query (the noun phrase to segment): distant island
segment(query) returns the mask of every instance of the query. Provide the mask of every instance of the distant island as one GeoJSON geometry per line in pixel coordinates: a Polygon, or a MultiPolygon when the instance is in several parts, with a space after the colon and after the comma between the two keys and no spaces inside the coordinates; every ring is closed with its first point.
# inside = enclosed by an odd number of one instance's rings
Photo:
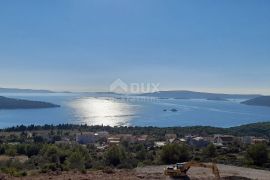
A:
{"type": "Polygon", "coordinates": [[[243,104],[257,106],[266,106],[270,107],[270,96],[259,96],[261,97],[257,97],[240,103],[242,103],[243,104]]]}
{"type": "Polygon", "coordinates": [[[47,90],[42,90],[26,89],[10,88],[0,88],[0,93],[54,93],[53,91],[47,90]]]}
{"type": "Polygon", "coordinates": [[[49,108],[59,107],[61,106],[57,105],[51,103],[38,101],[34,101],[19,99],[8,98],[6,97],[0,96],[0,109],[34,109],[45,108],[49,108]]]}
{"type": "Polygon", "coordinates": [[[161,91],[150,93],[145,93],[140,95],[143,96],[147,96],[161,98],[165,98],[184,99],[199,99],[218,100],[237,99],[250,99],[255,98],[260,96],[262,95],[256,94],[229,94],[213,93],[199,92],[180,90],[176,90],[178,91],[161,91]]]}

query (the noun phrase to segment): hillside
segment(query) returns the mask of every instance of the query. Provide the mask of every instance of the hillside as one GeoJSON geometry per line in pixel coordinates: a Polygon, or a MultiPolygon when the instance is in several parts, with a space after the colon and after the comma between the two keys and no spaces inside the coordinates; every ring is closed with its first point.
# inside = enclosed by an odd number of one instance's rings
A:
{"type": "Polygon", "coordinates": [[[222,100],[231,99],[250,99],[261,96],[257,94],[230,94],[212,93],[202,92],[184,91],[158,91],[160,92],[146,93],[140,95],[143,96],[147,96],[163,98],[167,98],[186,99],[224,99],[222,100]]]}
{"type": "Polygon", "coordinates": [[[227,129],[230,134],[232,134],[242,136],[246,135],[255,136],[263,136],[270,137],[270,122],[258,122],[260,123],[255,123],[233,127],[227,129]]]}
{"type": "Polygon", "coordinates": [[[57,105],[51,103],[36,101],[25,100],[19,99],[8,98],[6,97],[0,96],[0,109],[32,109],[43,108],[47,108],[59,107],[61,106],[57,105]]]}
{"type": "Polygon", "coordinates": [[[53,93],[53,91],[46,90],[42,90],[26,89],[10,88],[0,88],[0,93],[53,93]]]}
{"type": "Polygon", "coordinates": [[[242,102],[242,104],[250,105],[259,106],[266,106],[270,107],[270,96],[261,96],[259,97],[258,97],[242,102]]]}

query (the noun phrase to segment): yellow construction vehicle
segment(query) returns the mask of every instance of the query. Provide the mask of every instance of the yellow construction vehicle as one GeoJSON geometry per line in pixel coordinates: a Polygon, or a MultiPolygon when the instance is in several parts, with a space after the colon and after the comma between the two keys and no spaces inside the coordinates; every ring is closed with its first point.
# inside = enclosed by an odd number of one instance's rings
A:
{"type": "Polygon", "coordinates": [[[168,167],[164,169],[164,174],[167,176],[174,177],[172,178],[186,177],[187,175],[188,170],[192,167],[199,167],[208,168],[212,169],[213,174],[215,175],[215,179],[218,180],[220,179],[220,176],[219,171],[216,165],[217,164],[211,163],[213,164],[206,164],[192,161],[190,162],[178,163],[170,167],[168,167]]]}

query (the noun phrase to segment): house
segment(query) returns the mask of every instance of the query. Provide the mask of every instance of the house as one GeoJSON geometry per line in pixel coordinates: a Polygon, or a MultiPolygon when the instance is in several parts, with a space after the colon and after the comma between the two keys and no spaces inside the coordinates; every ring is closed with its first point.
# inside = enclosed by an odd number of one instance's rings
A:
{"type": "Polygon", "coordinates": [[[266,145],[269,141],[268,139],[256,137],[254,136],[245,136],[241,138],[242,143],[245,144],[249,145],[252,144],[265,143],[266,145]]]}
{"type": "Polygon", "coordinates": [[[214,141],[214,137],[212,136],[202,136],[204,139],[205,140],[209,142],[213,142],[214,141]]]}
{"type": "Polygon", "coordinates": [[[245,136],[241,138],[241,142],[244,144],[248,145],[252,144],[252,139],[256,137],[253,136],[245,136]]]}
{"type": "Polygon", "coordinates": [[[157,141],[155,142],[154,143],[154,147],[160,148],[166,145],[166,142],[164,141],[157,141]]]}
{"type": "Polygon", "coordinates": [[[253,138],[251,142],[251,144],[258,144],[262,143],[267,144],[269,143],[269,140],[264,138],[253,138]]]}
{"type": "Polygon", "coordinates": [[[90,132],[83,132],[85,133],[80,133],[76,134],[76,142],[78,142],[80,144],[92,144],[96,142],[97,138],[98,137],[94,134],[96,133],[90,132]]]}
{"type": "Polygon", "coordinates": [[[100,138],[107,138],[109,136],[109,132],[105,131],[99,131],[94,134],[100,138]]]}
{"type": "Polygon", "coordinates": [[[183,138],[175,138],[177,139],[173,139],[169,140],[169,143],[176,144],[182,144],[186,143],[186,140],[183,138]]]}
{"type": "Polygon", "coordinates": [[[176,139],[177,137],[177,135],[175,134],[171,134],[167,133],[169,134],[165,134],[165,139],[168,141],[172,139],[176,139]]]}
{"type": "Polygon", "coordinates": [[[110,136],[112,137],[108,137],[107,140],[108,144],[111,145],[116,145],[120,144],[120,137],[118,136],[110,136]]]}
{"type": "Polygon", "coordinates": [[[233,144],[234,142],[235,137],[231,135],[214,135],[213,144],[219,146],[228,146],[233,144]]]}
{"type": "Polygon", "coordinates": [[[139,135],[141,136],[137,136],[137,141],[139,142],[143,142],[147,140],[148,136],[149,135],[139,135]]]}
{"type": "Polygon", "coordinates": [[[207,147],[209,143],[210,142],[206,141],[203,137],[194,137],[190,138],[187,142],[189,145],[197,148],[207,147]]]}
{"type": "Polygon", "coordinates": [[[136,137],[131,134],[119,134],[118,136],[122,142],[123,141],[134,142],[136,141],[136,137]]]}

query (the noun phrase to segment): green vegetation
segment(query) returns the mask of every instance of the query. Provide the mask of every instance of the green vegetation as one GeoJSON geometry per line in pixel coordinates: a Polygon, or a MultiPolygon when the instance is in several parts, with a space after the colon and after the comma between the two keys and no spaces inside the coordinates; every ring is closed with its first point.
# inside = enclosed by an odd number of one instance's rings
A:
{"type": "Polygon", "coordinates": [[[211,157],[212,158],[217,156],[217,150],[215,146],[211,143],[204,149],[203,150],[203,154],[207,157],[211,157]]]}
{"type": "MultiPolygon", "coordinates": [[[[121,126],[119,127],[101,126],[74,125],[70,124],[51,125],[35,126],[34,125],[26,126],[22,125],[14,127],[3,129],[2,132],[20,132],[38,130],[62,131],[65,130],[73,130],[78,129],[82,131],[89,131],[93,132],[100,131],[107,131],[111,134],[123,134],[127,133],[135,135],[139,135],[143,134],[152,135],[156,137],[163,137],[167,133],[173,133],[178,135],[178,138],[188,134],[206,135],[221,134],[229,134],[237,136],[252,136],[265,137],[270,138],[270,122],[260,122],[258,123],[254,123],[235,127],[227,128],[222,128],[206,126],[177,127],[166,127],[162,128],[154,127],[131,127],[121,126]]],[[[36,137],[38,141],[43,141],[42,137],[36,137]]]]}
{"type": "Polygon", "coordinates": [[[166,164],[173,164],[179,162],[185,162],[190,160],[191,158],[191,156],[189,152],[190,151],[185,145],[173,144],[168,144],[162,148],[160,157],[162,162],[166,164]]]}
{"type": "MultiPolygon", "coordinates": [[[[248,125],[231,128],[195,127],[175,127],[167,128],[145,127],[121,127],[74,125],[62,125],[54,126],[50,125],[40,126],[21,126],[5,129],[1,131],[0,157],[0,170],[13,176],[24,176],[34,171],[40,173],[68,171],[70,170],[84,172],[90,169],[102,169],[106,171],[113,168],[134,168],[139,166],[150,165],[169,164],[193,160],[204,162],[214,162],[233,165],[269,169],[270,160],[268,156],[270,147],[266,144],[242,145],[237,143],[233,143],[225,148],[217,147],[210,143],[207,147],[201,148],[192,147],[186,143],[169,143],[162,147],[155,147],[155,141],[164,141],[166,133],[174,133],[179,137],[183,137],[188,134],[209,135],[219,133],[239,135],[255,135],[268,137],[270,133],[270,123],[258,123],[256,124],[248,125]],[[107,131],[112,135],[122,134],[143,135],[148,135],[149,139],[140,142],[136,141],[121,140],[119,145],[109,145],[103,149],[99,149],[97,145],[91,144],[85,146],[75,143],[75,134],[79,132],[97,132],[100,131],[107,131]],[[70,139],[69,143],[57,144],[56,142],[64,137],[68,137],[70,139]],[[27,138],[29,130],[32,132],[32,136],[27,138]]],[[[107,138],[100,138],[97,142],[100,146],[107,143],[107,138]]]]}
{"type": "Polygon", "coordinates": [[[251,164],[259,166],[261,166],[269,161],[269,158],[268,153],[269,153],[266,145],[264,144],[254,144],[256,145],[251,145],[247,150],[247,159],[249,159],[251,164]]]}

